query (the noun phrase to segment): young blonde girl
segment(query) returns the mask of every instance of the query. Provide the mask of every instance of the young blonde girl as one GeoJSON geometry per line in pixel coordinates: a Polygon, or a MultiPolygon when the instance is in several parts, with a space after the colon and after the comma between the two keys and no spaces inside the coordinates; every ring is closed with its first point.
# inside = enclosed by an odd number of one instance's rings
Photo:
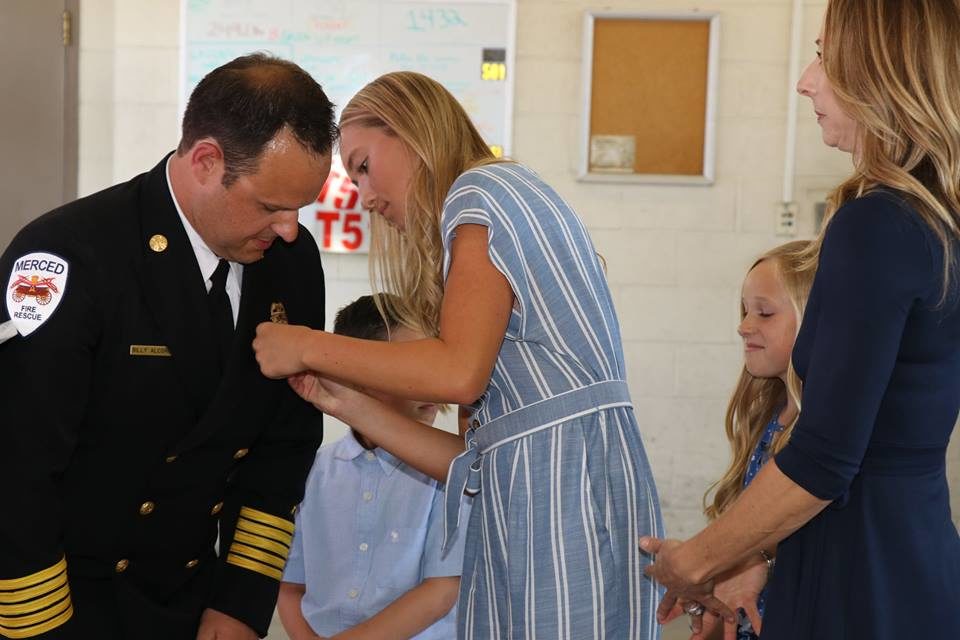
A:
{"type": "MultiPolygon", "coordinates": [[[[779,246],[762,255],[749,269],[742,287],[740,335],[744,343],[744,365],[726,411],[725,428],[732,452],[731,463],[723,477],[713,485],[704,497],[705,515],[713,521],[732,504],[768,459],[783,448],[799,415],[802,384],[791,363],[791,355],[815,274],[816,263],[805,258],[811,241],[794,241],[779,246]]],[[[737,624],[737,640],[756,640],[764,605],[761,591],[766,581],[768,566],[758,562],[754,570],[743,575],[730,575],[721,579],[716,589],[718,597],[732,607],[741,608],[744,612],[737,624]]],[[[705,612],[703,634],[707,636],[718,620],[713,614],[705,612]]]]}
{"type": "Polygon", "coordinates": [[[649,561],[636,548],[637,537],[661,531],[659,505],[627,389],[619,327],[600,261],[580,217],[537,174],[516,162],[497,162],[459,104],[440,84],[418,73],[388,73],[361,90],[343,110],[341,156],[366,208],[376,213],[372,257],[373,288],[396,295],[395,315],[433,338],[405,343],[359,341],[298,327],[261,326],[254,346],[264,374],[276,377],[294,376],[293,387],[324,411],[336,415],[407,463],[447,482],[447,533],[457,529],[458,502],[464,491],[477,495],[466,531],[466,547],[458,613],[458,637],[483,639],[511,637],[653,639],[660,633],[653,615],[660,593],[642,571],[649,561]],[[466,452],[458,437],[415,424],[349,388],[350,384],[406,398],[472,405],[466,452]]]}

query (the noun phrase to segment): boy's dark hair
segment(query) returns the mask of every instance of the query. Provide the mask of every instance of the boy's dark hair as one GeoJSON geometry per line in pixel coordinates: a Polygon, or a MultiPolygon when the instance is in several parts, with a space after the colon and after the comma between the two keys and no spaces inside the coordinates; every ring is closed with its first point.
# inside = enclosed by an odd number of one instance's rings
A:
{"type": "Polygon", "coordinates": [[[307,149],[320,156],[330,153],[339,132],[334,119],[334,107],[319,85],[307,72],[292,62],[263,53],[255,53],[234,59],[207,74],[191,93],[183,119],[178,153],[183,154],[199,140],[206,137],[213,137],[222,148],[225,163],[224,186],[229,187],[239,176],[256,172],[259,158],[268,142],[284,127],[288,127],[296,139],[307,149]]]}
{"type": "MultiPolygon", "coordinates": [[[[400,326],[399,319],[390,315],[390,310],[385,310],[387,317],[386,321],[377,306],[374,297],[366,294],[339,310],[334,320],[334,333],[356,338],[375,340],[388,340],[388,328],[392,331],[400,326]]],[[[386,308],[390,305],[382,305],[386,308]]]]}

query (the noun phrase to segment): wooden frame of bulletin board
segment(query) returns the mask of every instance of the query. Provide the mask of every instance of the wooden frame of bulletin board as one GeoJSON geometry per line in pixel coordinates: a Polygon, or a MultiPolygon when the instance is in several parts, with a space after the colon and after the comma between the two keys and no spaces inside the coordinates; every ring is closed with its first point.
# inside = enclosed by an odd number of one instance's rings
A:
{"type": "Polygon", "coordinates": [[[715,13],[640,13],[588,12],[585,17],[583,68],[583,119],[579,176],[582,181],[712,185],[715,172],[715,124],[719,47],[719,15],[715,13]]]}

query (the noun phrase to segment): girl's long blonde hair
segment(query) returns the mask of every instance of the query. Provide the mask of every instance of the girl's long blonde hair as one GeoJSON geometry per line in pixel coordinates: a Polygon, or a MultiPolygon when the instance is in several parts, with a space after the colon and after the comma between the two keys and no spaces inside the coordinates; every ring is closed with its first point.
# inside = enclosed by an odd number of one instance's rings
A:
{"type": "MultiPolygon", "coordinates": [[[[854,173],[829,195],[824,232],[832,215],[843,204],[883,185],[906,194],[925,223],[934,231],[944,250],[942,303],[947,297],[955,272],[957,256],[953,242],[960,238],[960,53],[960,2],[956,0],[830,0],[825,15],[822,52],[824,71],[842,109],[858,124],[854,173]]],[[[823,233],[805,256],[815,261],[823,239],[823,233]]]]}
{"type": "MultiPolygon", "coordinates": [[[[802,384],[790,362],[788,368],[786,385],[779,378],[760,378],[752,376],[744,366],[728,406],[725,419],[726,434],[732,448],[732,461],[724,476],[710,487],[704,497],[704,512],[710,520],[720,515],[740,494],[750,458],[770,419],[787,401],[789,395],[799,409],[801,405],[802,384]],[[712,503],[708,504],[710,494],[715,491],[712,503]]],[[[763,255],[751,266],[750,271],[762,262],[771,261],[776,265],[777,274],[793,305],[799,329],[816,270],[816,262],[805,258],[812,241],[793,241],[777,247],[763,255]]],[[[796,422],[795,417],[771,442],[771,451],[778,452],[785,445],[796,422]]]]}
{"type": "Polygon", "coordinates": [[[377,303],[387,309],[404,324],[429,336],[438,335],[440,309],[443,291],[442,274],[442,245],[440,220],[445,197],[456,178],[466,170],[498,161],[457,100],[439,83],[424,75],[412,72],[394,72],[381,76],[367,85],[350,100],[341,113],[340,128],[355,125],[382,129],[386,134],[398,137],[418,160],[408,188],[406,202],[405,230],[401,232],[387,224],[378,216],[372,216],[370,275],[373,291],[391,296],[377,295],[377,303]]]}

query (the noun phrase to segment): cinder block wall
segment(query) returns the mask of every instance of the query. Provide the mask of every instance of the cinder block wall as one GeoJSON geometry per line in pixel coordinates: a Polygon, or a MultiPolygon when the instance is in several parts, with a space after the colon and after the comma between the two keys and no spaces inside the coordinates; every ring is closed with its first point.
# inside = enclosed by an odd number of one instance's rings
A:
{"type": "MultiPolygon", "coordinates": [[[[737,335],[739,287],[744,271],[758,253],[784,240],[773,235],[774,217],[781,192],[787,100],[787,68],[791,7],[789,0],[709,0],[696,4],[672,0],[594,3],[577,0],[518,0],[514,156],[542,173],[576,207],[590,228],[599,251],[605,256],[623,331],[631,389],[660,492],[670,536],[686,538],[704,525],[699,506],[704,489],[724,470],[728,454],[722,431],[723,412],[741,360],[737,335]],[[584,184],[574,178],[579,149],[582,19],[585,10],[686,11],[694,9],[721,12],[720,84],[717,145],[717,182],[711,187],[692,187],[584,184]]],[[[149,168],[177,142],[179,2],[175,0],[83,0],[79,17],[81,56],[80,190],[84,195],[149,168]]],[[[800,100],[796,196],[800,206],[800,235],[812,233],[813,202],[847,173],[851,164],[844,154],[824,148],[809,102],[800,100]]],[[[368,289],[364,256],[325,256],[329,313],[368,289]]],[[[805,2],[804,60],[812,58],[825,1],[805,2]]],[[[956,515],[960,511],[960,453],[955,445],[949,457],[956,515]]]]}

